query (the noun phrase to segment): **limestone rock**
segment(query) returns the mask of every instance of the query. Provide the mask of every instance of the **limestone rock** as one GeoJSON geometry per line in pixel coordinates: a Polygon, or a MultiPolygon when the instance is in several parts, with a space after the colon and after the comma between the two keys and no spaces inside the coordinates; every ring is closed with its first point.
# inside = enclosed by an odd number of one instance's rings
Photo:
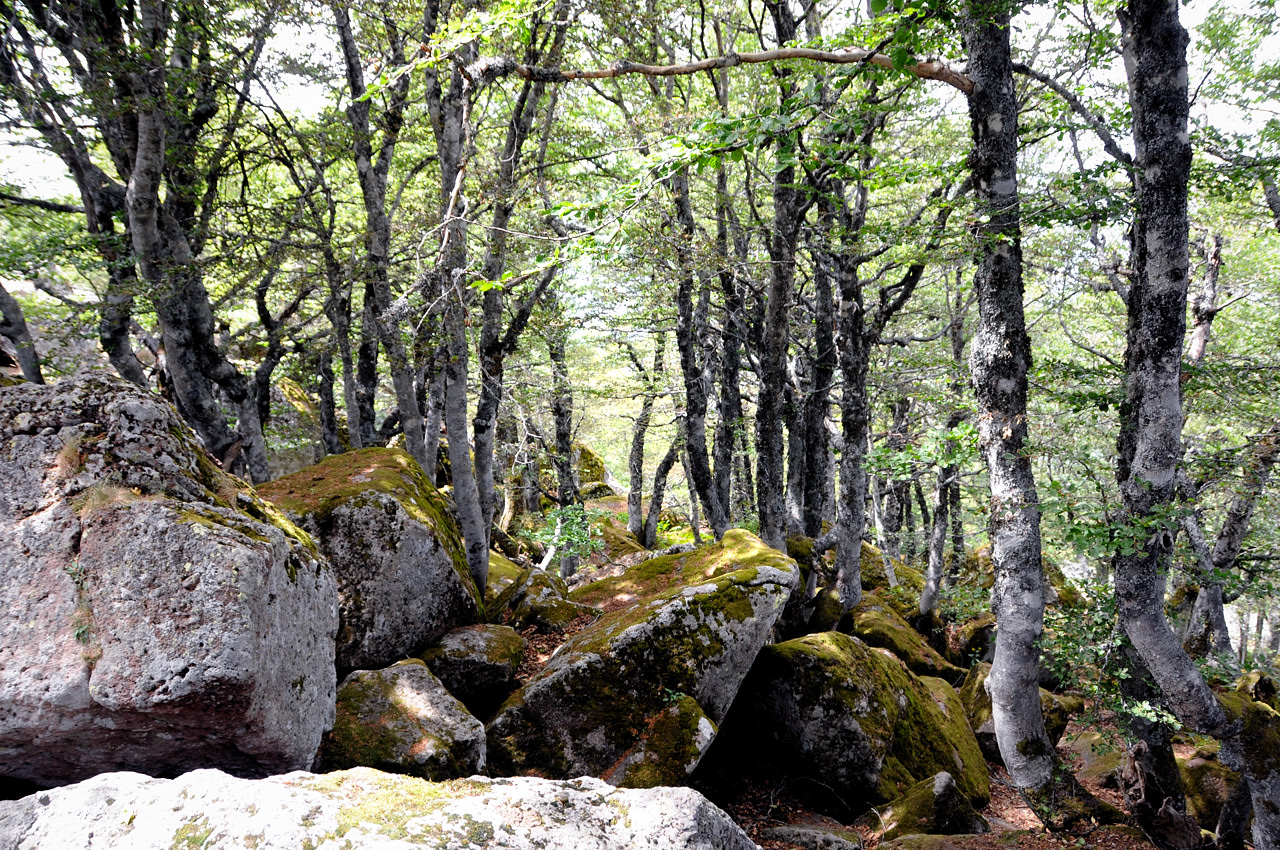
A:
{"type": "Polygon", "coordinates": [[[332,565],[338,582],[340,625],[337,641],[338,670],[378,668],[407,657],[454,628],[480,621],[481,599],[467,568],[460,536],[445,503],[410,455],[399,449],[370,448],[331,456],[316,465],[259,488],[262,495],[282,508],[315,538],[332,565]]]}
{"type": "Polygon", "coordinates": [[[959,790],[951,774],[941,772],[912,786],[900,797],[859,819],[858,824],[870,830],[885,841],[912,834],[954,835],[959,834],[982,834],[989,831],[988,825],[959,790]]]}
{"type": "Polygon", "coordinates": [[[464,703],[472,714],[481,718],[489,717],[505,699],[519,687],[516,675],[524,659],[525,641],[514,629],[504,625],[484,624],[457,629],[445,635],[436,645],[419,655],[448,691],[464,703]]]}
{"type": "Polygon", "coordinates": [[[55,785],[122,768],[163,775],[211,765],[253,776],[310,766],[324,730],[332,724],[334,699],[333,638],[337,621],[335,581],[309,538],[239,480],[220,471],[166,402],[112,376],[95,372],[47,386],[24,384],[0,392],[0,612],[0,775],[55,785]]]}
{"type": "Polygon", "coordinates": [[[361,768],[320,776],[299,772],[256,781],[236,779],[214,770],[196,771],[168,781],[127,773],[104,774],[78,784],[0,804],[0,846],[8,848],[94,848],[98,850],[169,850],[188,847],[293,850],[303,847],[399,850],[448,847],[475,850],[627,850],[642,847],[670,850],[759,850],[727,815],[696,792],[686,788],[618,789],[591,778],[563,782],[528,778],[490,780],[483,777],[439,783],[361,768]]]}
{"type": "Polygon", "coordinates": [[[862,850],[863,843],[858,833],[851,829],[846,829],[835,826],[824,826],[805,823],[767,828],[764,832],[764,837],[808,850],[862,850]]]}
{"type": "Polygon", "coordinates": [[[531,569],[524,572],[516,583],[496,599],[495,606],[498,610],[509,609],[505,622],[520,632],[532,626],[541,634],[564,631],[568,624],[584,616],[596,617],[600,613],[599,609],[570,600],[567,585],[560,576],[541,569],[531,569]]]}
{"type": "Polygon", "coordinates": [[[412,659],[378,671],[355,671],[342,682],[337,695],[337,716],[333,731],[327,736],[321,755],[326,768],[341,769],[362,766],[439,781],[465,777],[485,770],[486,746],[484,725],[467,711],[461,702],[450,694],[420,659],[412,659]]]}
{"type": "MultiPolygon", "coordinates": [[[[943,712],[933,691],[889,653],[868,647],[856,638],[836,632],[810,635],[763,649],[708,756],[710,772],[724,775],[787,776],[812,779],[833,790],[832,801],[814,800],[820,808],[856,814],[866,807],[896,798],[911,785],[940,771],[951,772],[963,794],[978,808],[989,800],[988,771],[973,736],[957,704],[943,712]]],[[[935,680],[934,688],[950,690],[944,681],[935,680]]]]}
{"type": "Polygon", "coordinates": [[[651,559],[623,573],[574,591],[575,600],[612,609],[598,621],[563,644],[540,674],[509,699],[489,725],[490,758],[495,770],[514,772],[542,771],[547,775],[602,774],[636,746],[646,728],[676,694],[692,697],[713,724],[722,721],[757,653],[768,642],[772,628],[798,578],[794,562],[744,530],[730,530],[720,543],[687,553],[651,559]]]}
{"type": "Polygon", "coordinates": [[[325,454],[320,417],[315,405],[302,386],[289,378],[277,377],[270,387],[270,417],[263,431],[272,479],[289,475],[318,462],[325,454]]]}

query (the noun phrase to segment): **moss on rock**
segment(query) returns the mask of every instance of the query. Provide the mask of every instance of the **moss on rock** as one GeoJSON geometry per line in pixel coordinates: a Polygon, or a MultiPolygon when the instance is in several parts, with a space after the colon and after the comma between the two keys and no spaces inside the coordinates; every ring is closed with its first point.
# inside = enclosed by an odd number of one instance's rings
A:
{"type": "Polygon", "coordinates": [[[714,769],[751,775],[811,778],[831,788],[844,805],[883,803],[898,796],[911,785],[940,771],[951,772],[964,795],[977,807],[989,800],[989,778],[972,732],[959,716],[958,708],[936,683],[945,711],[931,689],[888,652],[871,648],[857,638],[834,631],[805,636],[763,649],[722,729],[714,769]]]}
{"type": "Polygon", "coordinates": [[[883,602],[877,591],[867,591],[858,605],[843,616],[839,624],[839,630],[858,637],[871,646],[887,649],[903,661],[913,673],[923,676],[935,676],[946,680],[953,685],[958,685],[964,680],[967,671],[949,662],[933,649],[921,635],[891,606],[883,602]]]}
{"type": "Polygon", "coordinates": [[[525,572],[523,568],[508,558],[497,552],[489,551],[489,573],[484,595],[486,610],[491,618],[497,618],[501,616],[503,608],[498,605],[497,600],[506,590],[514,585],[521,579],[525,572]]]}
{"type": "Polygon", "coordinates": [[[989,827],[966,797],[960,793],[953,777],[948,772],[940,772],[911,786],[900,796],[888,804],[864,815],[855,823],[883,840],[891,840],[905,835],[922,834],[942,835],[963,834],[981,834],[989,831],[989,827]]]}
{"type": "Polygon", "coordinates": [[[694,698],[673,692],[674,703],[649,720],[647,729],[636,744],[601,778],[620,787],[642,788],[682,785],[686,783],[714,738],[717,728],[694,698]]]}
{"type": "Polygon", "coordinates": [[[324,763],[333,770],[363,766],[435,780],[469,776],[483,770],[486,762],[484,728],[443,686],[420,659],[410,659],[385,670],[353,672],[338,689],[336,722],[320,753],[324,763]]]}
{"type": "MultiPolygon", "coordinates": [[[[984,685],[991,671],[991,664],[981,663],[971,668],[963,682],[959,694],[971,727],[974,731],[983,753],[988,760],[998,764],[1004,764],[996,739],[993,719],[991,698],[984,685]]],[[[1040,702],[1046,730],[1050,740],[1056,745],[1061,739],[1071,717],[1084,709],[1084,701],[1078,697],[1055,694],[1040,687],[1040,702]]]]}
{"type": "Polygon", "coordinates": [[[603,774],[636,745],[674,693],[693,697],[713,723],[723,718],[755,654],[766,641],[797,576],[792,561],[746,532],[734,529],[720,543],[688,554],[652,559],[622,574],[579,589],[570,595],[575,601],[601,605],[625,598],[627,606],[617,608],[565,643],[537,677],[509,699],[489,726],[490,753],[496,769],[513,772],[603,774]]]}

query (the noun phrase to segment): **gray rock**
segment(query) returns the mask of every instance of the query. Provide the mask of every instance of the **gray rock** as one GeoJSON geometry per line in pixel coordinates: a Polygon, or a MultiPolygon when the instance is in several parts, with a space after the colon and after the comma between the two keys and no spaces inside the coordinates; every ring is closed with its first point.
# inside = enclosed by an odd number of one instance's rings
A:
{"type": "Polygon", "coordinates": [[[574,600],[596,605],[625,596],[629,606],[613,611],[563,644],[540,674],[509,699],[489,725],[489,757],[496,772],[544,771],[547,775],[602,775],[636,746],[657,717],[673,702],[691,696],[713,725],[721,722],[759,650],[769,642],[772,628],[798,578],[794,562],[744,530],[730,530],[719,543],[688,553],[649,561],[623,574],[574,591],[574,600]]]}
{"type": "Polygon", "coordinates": [[[863,844],[858,834],[852,830],[822,827],[814,825],[803,824],[772,827],[764,830],[764,836],[770,839],[810,850],[862,850],[863,844]]]}
{"type": "Polygon", "coordinates": [[[130,773],[105,774],[79,784],[0,804],[0,846],[18,849],[92,847],[102,850],[168,850],[175,847],[200,847],[206,850],[254,847],[259,850],[358,847],[364,850],[405,850],[416,847],[527,850],[629,850],[759,850],[739,827],[697,792],[680,787],[622,791],[592,778],[564,781],[524,778],[490,780],[482,777],[437,784],[360,768],[321,776],[299,772],[257,781],[235,779],[217,771],[196,771],[173,780],[157,780],[130,773]]]}
{"type": "Polygon", "coordinates": [[[332,724],[335,683],[332,655],[337,616],[334,580],[309,539],[241,481],[220,471],[166,402],[110,375],[92,373],[48,386],[20,385],[0,392],[0,565],[0,775],[55,785],[122,768],[164,775],[212,765],[249,776],[310,767],[324,730],[332,724]]]}
{"type": "Polygon", "coordinates": [[[486,744],[484,725],[466,711],[464,705],[449,693],[421,660],[411,659],[380,671],[355,671],[342,682],[337,695],[337,716],[333,731],[327,736],[321,753],[325,768],[340,769],[363,766],[440,781],[468,776],[485,770],[486,744]]]}
{"type": "Polygon", "coordinates": [[[516,677],[524,658],[525,641],[515,630],[507,626],[492,624],[482,624],[454,630],[447,634],[434,646],[419,655],[449,692],[462,701],[475,717],[489,717],[507,697],[520,686],[516,677]]]}
{"type": "Polygon", "coordinates": [[[285,511],[314,537],[333,567],[339,585],[340,625],[337,641],[337,664],[340,671],[381,668],[411,655],[453,629],[481,620],[480,597],[467,569],[460,536],[444,500],[409,454],[398,449],[371,448],[328,457],[318,464],[259,488],[262,495],[285,511]]]}

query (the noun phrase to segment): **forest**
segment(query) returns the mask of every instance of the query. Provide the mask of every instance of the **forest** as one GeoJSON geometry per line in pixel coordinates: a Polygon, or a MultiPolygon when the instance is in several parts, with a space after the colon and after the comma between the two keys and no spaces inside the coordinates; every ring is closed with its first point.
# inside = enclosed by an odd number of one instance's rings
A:
{"type": "Polygon", "coordinates": [[[1249,778],[1255,847],[1280,847],[1280,770],[1245,746],[1254,720],[1214,693],[1248,674],[1275,675],[1280,654],[1280,494],[1270,482],[1280,446],[1280,27],[1274,2],[1079,2],[708,0],[367,0],[327,4],[272,0],[1,0],[0,88],[8,154],[0,154],[0,332],[15,375],[42,384],[99,364],[170,401],[220,466],[257,486],[282,474],[280,456],[400,445],[448,491],[472,578],[484,588],[495,548],[574,573],[599,511],[577,468],[589,452],[617,476],[618,519],[646,550],[720,539],[734,527],[813,561],[805,594],[847,612],[862,601],[863,540],[924,574],[917,605],[923,628],[991,610],[999,628],[989,686],[1002,758],[1014,783],[1050,823],[1080,793],[1047,742],[1037,687],[1046,646],[1090,671],[1079,676],[1145,746],[1142,769],[1175,798],[1168,730],[1176,725],[1221,739],[1225,760],[1249,778]],[[1084,594],[1090,616],[1068,620],[1044,608],[1050,580],[1084,594]],[[302,407],[316,417],[315,451],[286,424],[302,407]],[[959,565],[979,553],[992,564],[987,585],[963,579],[959,565]]]}

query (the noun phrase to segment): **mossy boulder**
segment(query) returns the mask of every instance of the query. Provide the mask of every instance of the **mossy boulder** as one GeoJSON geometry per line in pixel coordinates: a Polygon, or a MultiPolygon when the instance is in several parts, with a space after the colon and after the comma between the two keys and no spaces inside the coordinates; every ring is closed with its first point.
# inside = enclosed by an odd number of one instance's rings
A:
{"type": "Polygon", "coordinates": [[[1058,749],[1066,751],[1073,771],[1079,779],[1096,781],[1105,787],[1119,788],[1119,774],[1124,767],[1127,758],[1123,743],[1112,739],[1097,731],[1089,730],[1075,733],[1060,740],[1058,749]]]}
{"type": "Polygon", "coordinates": [[[501,611],[496,602],[503,592],[520,580],[524,575],[524,568],[500,553],[491,550],[489,554],[489,570],[486,588],[484,594],[485,610],[492,617],[499,615],[501,611]]]}
{"type": "Polygon", "coordinates": [[[855,829],[841,827],[837,822],[812,823],[804,822],[766,828],[762,836],[768,840],[804,850],[863,850],[864,845],[861,837],[855,829]]]}
{"type": "Polygon", "coordinates": [[[983,834],[990,831],[988,824],[959,789],[950,773],[941,772],[910,787],[905,793],[888,804],[862,816],[856,825],[866,829],[881,840],[891,840],[902,836],[914,834],[946,835],[967,834],[983,834]]]}
{"type": "Polygon", "coordinates": [[[715,737],[717,727],[707,716],[695,699],[690,696],[672,693],[673,703],[650,720],[648,727],[637,742],[602,778],[616,786],[640,788],[686,784],[715,737]]]}
{"type": "Polygon", "coordinates": [[[494,603],[506,623],[521,632],[532,626],[540,634],[562,632],[574,621],[587,616],[594,617],[599,615],[599,609],[570,600],[567,585],[561,577],[548,571],[534,568],[524,572],[519,580],[500,595],[494,603]]]}
{"type": "MultiPolygon", "coordinates": [[[[970,669],[960,689],[960,697],[969,721],[984,755],[988,760],[998,764],[1004,764],[997,744],[992,713],[992,700],[984,685],[991,671],[991,664],[981,663],[970,669]]],[[[1055,694],[1040,687],[1040,700],[1046,731],[1051,742],[1056,746],[1061,739],[1072,716],[1084,710],[1084,702],[1080,697],[1055,694]]]]}
{"type": "Polygon", "coordinates": [[[486,760],[486,742],[483,724],[469,713],[461,702],[449,693],[421,660],[411,659],[382,670],[353,672],[338,688],[336,721],[321,750],[321,759],[326,768],[338,770],[361,766],[438,781],[469,776],[484,771],[486,760]]]}
{"type": "Polygon", "coordinates": [[[646,551],[634,534],[629,531],[622,522],[611,516],[607,516],[600,519],[595,525],[600,533],[605,545],[604,553],[610,560],[617,560],[629,555],[639,554],[646,551]]]}
{"type": "Polygon", "coordinates": [[[1249,779],[1250,794],[1254,804],[1253,838],[1257,847],[1272,847],[1280,845],[1280,713],[1273,705],[1276,701],[1276,686],[1269,677],[1246,677],[1237,684],[1237,690],[1217,695],[1228,717],[1242,729],[1239,736],[1229,743],[1231,749],[1224,754],[1224,760],[1239,767],[1249,779]]]}
{"type": "Polygon", "coordinates": [[[332,456],[315,465],[259,488],[262,495],[275,503],[317,540],[338,579],[340,609],[337,660],[339,670],[377,668],[403,658],[458,627],[481,621],[482,603],[466,564],[461,538],[444,500],[410,455],[399,449],[371,448],[332,456]]]}
{"type": "Polygon", "coordinates": [[[905,618],[912,616],[924,586],[924,576],[920,571],[898,559],[888,559],[895,581],[890,582],[885,566],[886,558],[880,549],[863,540],[860,557],[860,567],[861,585],[864,591],[881,591],[886,600],[898,607],[899,614],[905,618]]]}
{"type": "Polygon", "coordinates": [[[922,676],[936,676],[958,686],[965,678],[967,671],[949,662],[930,646],[924,637],[909,625],[892,606],[884,602],[877,591],[866,591],[860,604],[844,615],[839,624],[840,631],[857,636],[870,646],[887,649],[904,662],[913,673],[922,676]]]}
{"type": "Polygon", "coordinates": [[[951,633],[949,653],[953,659],[961,664],[970,666],[978,662],[990,662],[994,647],[994,639],[996,628],[996,620],[994,614],[987,612],[963,623],[951,633]]]}
{"type": "Polygon", "coordinates": [[[989,800],[989,780],[985,763],[964,717],[941,689],[950,687],[940,680],[934,680],[946,710],[941,709],[933,690],[888,652],[872,648],[857,638],[835,631],[809,635],[763,649],[749,675],[711,753],[711,769],[726,773],[811,780],[834,791],[833,803],[814,800],[834,814],[855,813],[897,797],[910,786],[941,771],[951,772],[964,795],[979,808],[989,800]]]}
{"type": "Polygon", "coordinates": [[[307,768],[334,714],[333,636],[337,626],[337,599],[333,576],[311,539],[242,481],[222,471],[166,401],[108,373],[92,371],[48,385],[22,384],[0,392],[0,685],[0,775],[54,786],[112,769],[167,774],[214,766],[247,776],[307,768]]]}
{"type": "Polygon", "coordinates": [[[651,559],[623,573],[580,588],[571,595],[575,601],[611,609],[600,620],[564,643],[541,673],[509,699],[489,725],[490,757],[495,770],[549,775],[604,774],[636,746],[675,693],[691,696],[713,724],[722,721],[758,651],[769,641],[770,632],[798,578],[794,562],[744,530],[730,530],[719,543],[689,553],[651,559]]]}
{"type": "Polygon", "coordinates": [[[486,719],[518,686],[516,675],[524,659],[526,642],[513,628],[493,623],[460,628],[448,633],[436,644],[421,653],[420,657],[440,680],[447,690],[461,701],[474,716],[486,719]]]}

